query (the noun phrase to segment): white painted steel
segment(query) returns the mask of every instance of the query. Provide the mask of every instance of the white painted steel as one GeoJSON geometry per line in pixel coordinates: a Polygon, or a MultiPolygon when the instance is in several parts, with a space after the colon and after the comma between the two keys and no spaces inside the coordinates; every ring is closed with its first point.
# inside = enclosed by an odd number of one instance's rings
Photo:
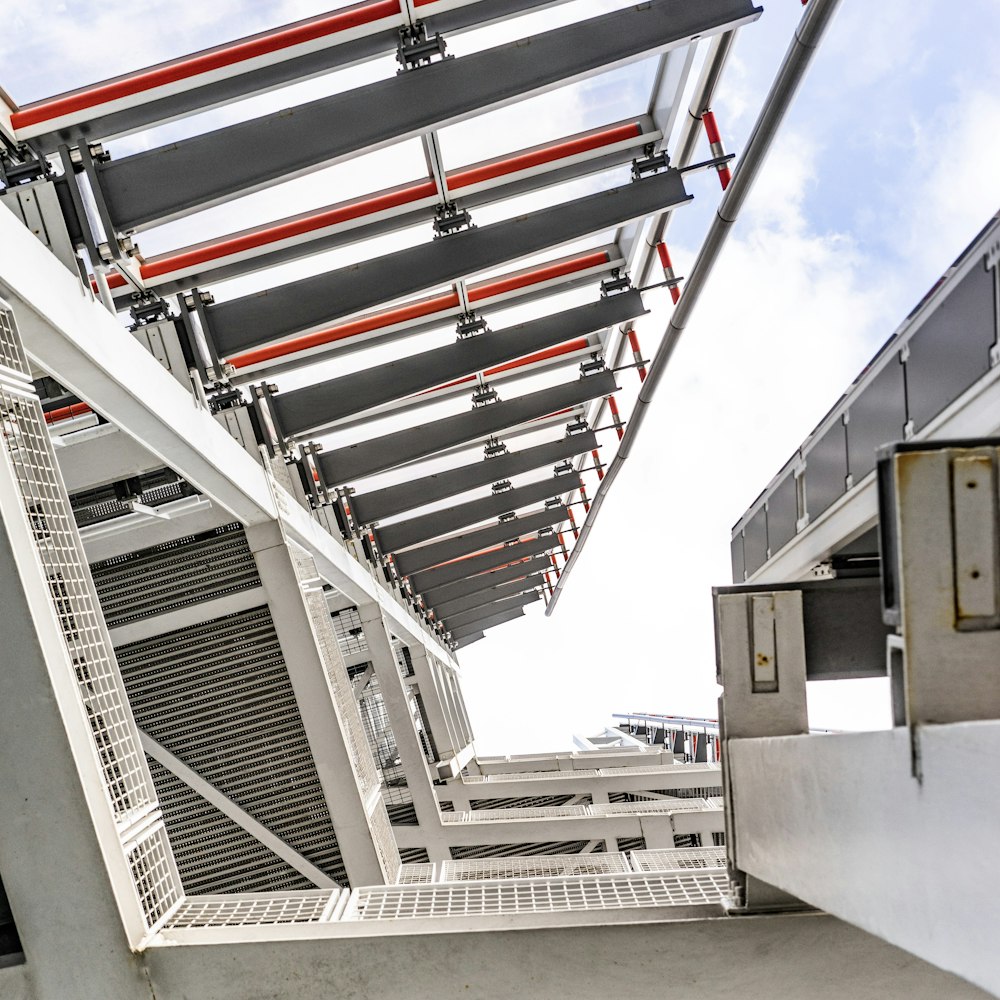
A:
{"type": "Polygon", "coordinates": [[[687,848],[652,850],[639,850],[630,852],[629,856],[633,870],[645,872],[658,872],[709,869],[725,869],[727,864],[725,847],[703,847],[701,848],[687,848]]]}
{"type": "Polygon", "coordinates": [[[687,905],[720,904],[729,890],[728,877],[722,872],[704,872],[696,874],[635,874],[534,879],[494,880],[456,884],[403,885],[363,888],[353,891],[342,918],[346,921],[389,920],[422,918],[471,917],[490,914],[553,913],[577,910],[626,909],[687,905]]]}
{"type": "Polygon", "coordinates": [[[869,733],[820,735],[728,741],[728,759],[733,786],[736,864],[745,871],[974,983],[994,994],[1000,993],[1000,962],[997,957],[996,930],[1000,916],[1000,871],[996,863],[996,833],[1000,826],[1000,787],[994,779],[996,761],[1000,760],[1000,723],[993,721],[919,726],[912,735],[905,728],[869,733]],[[914,777],[913,751],[919,753],[922,779],[914,777]]]}

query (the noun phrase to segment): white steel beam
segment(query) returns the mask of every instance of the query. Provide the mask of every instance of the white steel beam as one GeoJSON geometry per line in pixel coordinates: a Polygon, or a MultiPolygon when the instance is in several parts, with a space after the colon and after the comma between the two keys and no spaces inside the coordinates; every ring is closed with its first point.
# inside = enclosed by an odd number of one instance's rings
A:
{"type": "Polygon", "coordinates": [[[428,644],[434,654],[453,662],[448,650],[345,549],[280,487],[272,485],[263,469],[188,392],[103,308],[12,213],[0,211],[0,291],[13,305],[31,360],[75,394],[92,405],[155,458],[157,466],[168,466],[246,526],[273,523],[282,509],[289,533],[313,555],[323,578],[360,604],[376,597],[390,619],[394,630],[409,643],[428,644]]]}
{"type": "Polygon", "coordinates": [[[251,816],[244,810],[146,733],[140,730],[140,738],[144,751],[221,812],[245,830],[293,868],[320,888],[337,888],[337,883],[251,816]]]}
{"type": "Polygon", "coordinates": [[[742,870],[972,982],[995,995],[1000,992],[1000,967],[996,955],[997,900],[1000,884],[996,864],[996,833],[1000,826],[1000,789],[993,778],[1000,753],[1000,723],[992,721],[919,726],[913,733],[903,727],[881,732],[730,740],[726,745],[733,786],[736,864],[742,870]],[[913,773],[918,758],[921,775],[913,773]]]}

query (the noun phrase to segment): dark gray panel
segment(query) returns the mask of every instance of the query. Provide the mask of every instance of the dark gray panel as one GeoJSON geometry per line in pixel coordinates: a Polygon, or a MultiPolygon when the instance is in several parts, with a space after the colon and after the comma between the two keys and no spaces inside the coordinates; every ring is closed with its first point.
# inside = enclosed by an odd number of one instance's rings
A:
{"type": "MultiPolygon", "coordinates": [[[[119,134],[146,128],[197,112],[355,63],[394,49],[399,41],[398,30],[390,28],[370,36],[337,43],[326,49],[306,53],[295,58],[253,69],[244,69],[228,80],[216,80],[199,87],[118,111],[97,116],[79,124],[31,138],[31,144],[45,153],[55,152],[61,142],[71,146],[82,140],[107,139],[119,134]]],[[[429,16],[421,16],[429,33],[455,31],[491,23],[517,13],[545,6],[548,0],[489,0],[429,16]]]]}
{"type": "Polygon", "coordinates": [[[644,313],[641,296],[635,289],[601,300],[501,330],[466,338],[444,346],[275,396],[272,402],[285,435],[294,436],[311,427],[332,422],[525,356],[631,319],[644,313]]]}
{"type": "Polygon", "coordinates": [[[773,556],[795,536],[798,517],[797,485],[793,472],[789,469],[770,494],[767,503],[767,543],[770,551],[773,556]]]}
{"type": "Polygon", "coordinates": [[[431,290],[456,280],[607,229],[688,200],[679,172],[669,171],[524,215],[477,228],[462,230],[436,240],[207,307],[208,323],[220,355],[227,356],[377,307],[386,302],[431,290]]]}
{"type": "Polygon", "coordinates": [[[593,432],[589,431],[534,447],[510,453],[367,493],[353,496],[351,500],[352,511],[359,524],[370,524],[468,491],[475,488],[538,469],[595,449],[599,445],[593,432]]]}
{"type": "Polygon", "coordinates": [[[505,597],[515,597],[525,592],[542,586],[543,578],[540,572],[509,583],[483,590],[444,602],[439,602],[435,607],[435,612],[438,618],[445,619],[449,616],[491,604],[505,597]]]}
{"type": "Polygon", "coordinates": [[[997,330],[995,310],[994,273],[986,270],[983,262],[978,262],[908,341],[910,353],[905,365],[909,414],[916,432],[979,379],[988,372],[990,347],[995,343],[997,330]]]}
{"type": "Polygon", "coordinates": [[[461,626],[452,632],[452,638],[459,639],[506,623],[517,618],[524,616],[524,611],[521,607],[465,626],[461,626]]]}
{"type": "Polygon", "coordinates": [[[745,568],[748,576],[752,574],[763,565],[767,558],[767,534],[766,513],[763,504],[744,526],[744,548],[745,568]]]}
{"type": "Polygon", "coordinates": [[[553,477],[515,489],[491,495],[446,509],[376,529],[382,552],[391,552],[429,540],[473,524],[561,495],[579,487],[581,479],[577,473],[553,477]]]}
{"type": "Polygon", "coordinates": [[[504,543],[562,522],[567,518],[566,506],[559,505],[519,518],[513,518],[474,532],[467,533],[396,554],[394,559],[397,570],[403,576],[482,550],[489,546],[504,543]]]}
{"type": "Polygon", "coordinates": [[[848,468],[854,484],[858,485],[866,475],[874,470],[877,449],[884,444],[903,439],[905,425],[907,420],[904,370],[897,353],[865,388],[861,393],[851,400],[847,425],[848,468]]]}
{"type": "Polygon", "coordinates": [[[714,588],[713,595],[801,591],[802,597],[807,680],[849,679],[887,676],[885,637],[895,629],[882,622],[880,581],[878,577],[867,577],[782,584],[764,584],[714,588]]]}
{"type": "Polygon", "coordinates": [[[411,586],[415,593],[426,595],[448,584],[504,566],[526,556],[533,556],[556,547],[558,543],[554,534],[504,547],[479,555],[420,572],[410,577],[411,586]]]}
{"type": "Polygon", "coordinates": [[[459,414],[319,454],[319,465],[328,484],[344,484],[486,436],[595,398],[608,395],[616,390],[614,373],[606,371],[506,401],[496,402],[459,414]]]}
{"type": "Polygon", "coordinates": [[[438,605],[443,606],[461,597],[470,597],[476,594],[482,594],[500,585],[546,572],[552,568],[552,561],[547,554],[537,556],[515,566],[508,566],[503,569],[496,569],[491,573],[481,573],[477,576],[471,576],[466,580],[460,580],[456,583],[450,583],[445,587],[438,587],[423,595],[425,603],[436,610],[438,605]]]}
{"type": "Polygon", "coordinates": [[[541,595],[536,591],[532,591],[516,597],[506,598],[463,613],[457,613],[445,622],[447,629],[452,630],[482,621],[484,618],[533,603],[539,600],[541,595]]]}
{"type": "Polygon", "coordinates": [[[733,580],[734,583],[743,583],[745,578],[744,541],[742,531],[731,540],[731,557],[733,580]]]}
{"type": "Polygon", "coordinates": [[[534,558],[518,564],[439,587],[422,595],[428,607],[436,607],[438,603],[444,604],[459,597],[490,590],[497,585],[539,572],[543,572],[551,568],[551,562],[548,555],[539,555],[534,558]]]}
{"type": "Polygon", "coordinates": [[[484,633],[480,631],[471,635],[463,637],[460,639],[454,640],[454,648],[457,650],[476,642],[484,638],[484,633]]]}
{"type": "Polygon", "coordinates": [[[101,182],[113,219],[122,230],[144,226],[263,187],[279,179],[295,176],[320,166],[416,134],[556,84],[655,51],[663,51],[760,14],[748,0],[652,0],[647,4],[607,14],[518,41],[455,59],[447,60],[343,93],[100,165],[101,182]]]}
{"type": "Polygon", "coordinates": [[[846,429],[840,418],[805,452],[806,467],[804,472],[805,482],[806,506],[810,519],[814,520],[846,492],[847,462],[846,429]]]}

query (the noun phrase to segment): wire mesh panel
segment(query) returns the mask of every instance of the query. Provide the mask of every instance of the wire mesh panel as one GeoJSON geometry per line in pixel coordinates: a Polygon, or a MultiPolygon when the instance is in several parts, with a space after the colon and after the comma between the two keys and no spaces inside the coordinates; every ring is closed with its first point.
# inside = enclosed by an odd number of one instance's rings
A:
{"type": "Polygon", "coordinates": [[[331,615],[335,633],[341,652],[345,657],[368,650],[368,645],[365,637],[361,619],[357,608],[347,608],[331,615]]]}
{"type": "Polygon", "coordinates": [[[706,869],[726,869],[726,849],[710,848],[682,848],[684,849],[633,850],[630,855],[630,861],[634,871],[651,872],[680,871],[706,869]]]}
{"type": "Polygon", "coordinates": [[[30,372],[9,307],[0,301],[0,466],[13,478],[67,652],[81,706],[89,721],[94,751],[99,762],[108,801],[116,822],[148,930],[179,900],[181,888],[159,812],[154,789],[90,575],[68,497],[55,458],[41,406],[30,379],[30,372]]]}
{"type": "Polygon", "coordinates": [[[374,920],[552,913],[585,910],[605,910],[707,904],[719,904],[729,889],[727,876],[719,871],[693,874],[656,875],[650,874],[583,876],[539,880],[519,879],[461,883],[442,883],[359,888],[353,893],[343,920],[374,920]]]}
{"type": "MultiPolygon", "coordinates": [[[[318,648],[323,661],[337,713],[354,769],[356,781],[364,798],[381,788],[382,783],[368,740],[331,616],[321,587],[316,585],[319,577],[314,561],[305,551],[292,546],[290,550],[318,648]]],[[[399,853],[383,801],[380,795],[368,811],[369,828],[387,882],[394,882],[400,863],[399,853]]]]}
{"type": "Polygon", "coordinates": [[[427,884],[438,880],[436,876],[437,865],[427,862],[407,863],[402,864],[397,875],[396,883],[402,885],[427,884]]]}
{"type": "Polygon", "coordinates": [[[208,895],[186,897],[169,920],[168,929],[208,927],[238,927],[327,922],[335,919],[348,894],[347,890],[315,890],[284,894],[261,893],[257,894],[246,893],[238,896],[208,895]]]}

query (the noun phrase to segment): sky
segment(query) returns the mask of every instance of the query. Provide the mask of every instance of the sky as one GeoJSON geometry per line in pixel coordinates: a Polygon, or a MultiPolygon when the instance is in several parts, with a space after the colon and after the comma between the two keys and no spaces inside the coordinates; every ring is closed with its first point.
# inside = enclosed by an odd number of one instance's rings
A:
{"type": "MultiPolygon", "coordinates": [[[[844,0],[661,384],[642,431],[552,617],[544,618],[539,606],[460,653],[465,692],[480,754],[569,749],[572,732],[596,733],[619,711],[716,716],[711,586],[730,582],[730,528],[944,269],[1000,206],[1000,3],[996,1],[844,0]]],[[[70,2],[27,5],[0,0],[6,30],[0,38],[0,86],[22,103],[324,10],[318,1],[150,0],[133,20],[116,7],[70,2]]],[[[654,63],[647,61],[443,131],[441,141],[449,164],[464,163],[635,113],[644,107],[654,63]]],[[[419,142],[413,140],[139,236],[144,253],[153,253],[376,189],[424,173],[419,142]]],[[[742,29],[714,104],[726,148],[738,156],[803,10],[798,0],[770,0],[759,21],[742,29]]],[[[387,76],[397,69],[391,57],[110,144],[116,156],[387,76]]],[[[819,728],[868,728],[887,724],[888,693],[879,680],[810,684],[810,723],[819,728]]],[[[693,204],[676,213],[667,238],[678,275],[689,271],[720,195],[714,174],[692,176],[693,204]]],[[[455,38],[449,50],[458,54],[557,26],[570,18],[622,5],[607,0],[578,0],[517,21],[455,38]]],[[[216,290],[219,299],[351,261],[362,251],[346,248],[268,276],[230,281],[216,290]]],[[[669,318],[670,297],[658,291],[646,297],[651,313],[636,326],[645,354],[651,356],[669,318]]],[[[419,227],[364,246],[364,257],[422,242],[428,234],[419,227]]],[[[522,199],[479,211],[479,224],[532,207],[522,199]]],[[[560,199],[622,181],[613,173],[560,190],[560,199]]],[[[634,371],[618,375],[626,417],[639,384],[634,371]]],[[[531,314],[513,308],[489,317],[495,328],[531,314]]],[[[407,353],[444,341],[439,335],[405,347],[407,353]]],[[[551,303],[553,310],[585,300],[571,294],[551,303]]],[[[312,374],[282,381],[283,389],[311,380],[312,374]]]]}

